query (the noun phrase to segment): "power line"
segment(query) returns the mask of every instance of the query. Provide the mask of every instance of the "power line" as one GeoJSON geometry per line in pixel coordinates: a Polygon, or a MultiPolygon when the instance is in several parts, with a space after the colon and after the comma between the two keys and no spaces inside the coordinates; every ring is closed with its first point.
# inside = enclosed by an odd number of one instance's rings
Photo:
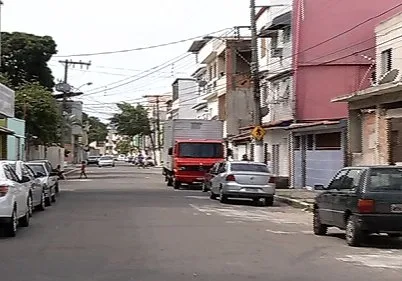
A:
{"type": "Polygon", "coordinates": [[[204,37],[209,35],[218,33],[222,32],[226,30],[233,29],[231,28],[226,28],[217,31],[202,35],[185,39],[180,40],[161,44],[135,48],[129,49],[120,50],[112,51],[107,51],[94,53],[74,54],[68,55],[64,55],[52,56],[55,57],[70,57],[89,56],[104,55],[121,53],[125,53],[134,51],[138,51],[151,49],[168,46],[177,44],[204,37]]]}
{"type": "MultiPolygon", "coordinates": [[[[96,93],[102,92],[105,90],[111,90],[106,88],[108,87],[117,84],[118,84],[131,79],[139,76],[144,73],[157,69],[162,69],[166,67],[166,66],[179,61],[189,56],[188,54],[184,53],[166,62],[159,65],[153,67],[142,72],[123,79],[114,82],[101,86],[95,88],[87,91],[86,95],[88,94],[92,94],[93,90],[96,93]],[[101,89],[103,90],[99,91],[97,91],[101,89]]],[[[130,81],[129,83],[125,83],[121,86],[131,83],[130,81]]],[[[151,73],[154,73],[158,71],[155,71],[151,73]]],[[[113,89],[117,87],[115,87],[110,88],[113,89]]]]}

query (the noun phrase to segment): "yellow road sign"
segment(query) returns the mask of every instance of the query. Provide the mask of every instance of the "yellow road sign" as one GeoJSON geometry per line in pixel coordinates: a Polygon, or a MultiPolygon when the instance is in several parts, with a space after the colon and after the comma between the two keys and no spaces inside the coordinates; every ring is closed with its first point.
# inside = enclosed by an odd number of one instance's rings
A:
{"type": "Polygon", "coordinates": [[[260,126],[256,126],[251,132],[251,134],[255,139],[260,141],[261,140],[264,138],[265,132],[264,128],[263,128],[260,126]]]}

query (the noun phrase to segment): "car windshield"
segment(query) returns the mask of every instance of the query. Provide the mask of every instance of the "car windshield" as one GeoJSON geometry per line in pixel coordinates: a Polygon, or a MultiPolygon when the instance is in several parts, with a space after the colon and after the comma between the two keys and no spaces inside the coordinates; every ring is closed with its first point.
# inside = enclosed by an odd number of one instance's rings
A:
{"type": "Polygon", "coordinates": [[[231,170],[234,171],[240,171],[257,172],[261,172],[268,173],[269,171],[266,165],[247,163],[232,163],[231,166],[231,170]]]}
{"type": "Polygon", "coordinates": [[[113,158],[109,156],[104,156],[99,159],[101,160],[113,160],[113,158]]]}
{"type": "Polygon", "coordinates": [[[397,190],[402,191],[402,168],[376,168],[370,170],[369,178],[367,187],[369,191],[378,191],[397,190]]]}
{"type": "Polygon", "coordinates": [[[182,143],[180,144],[179,145],[179,157],[194,158],[222,158],[223,156],[223,149],[222,144],[218,143],[182,143]]]}
{"type": "Polygon", "coordinates": [[[36,173],[41,173],[45,175],[46,173],[44,166],[40,164],[30,164],[27,166],[31,167],[32,170],[36,173]]]}

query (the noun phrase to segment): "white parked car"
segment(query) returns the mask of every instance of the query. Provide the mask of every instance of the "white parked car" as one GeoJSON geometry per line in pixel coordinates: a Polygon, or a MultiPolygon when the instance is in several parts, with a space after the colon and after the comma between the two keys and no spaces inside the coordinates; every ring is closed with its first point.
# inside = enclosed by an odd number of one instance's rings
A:
{"type": "Polygon", "coordinates": [[[119,161],[125,161],[126,157],[124,154],[120,154],[117,159],[119,161]]]}
{"type": "Polygon", "coordinates": [[[115,167],[115,161],[113,157],[114,156],[110,156],[107,155],[100,157],[98,162],[98,166],[101,167],[109,166],[114,167],[115,167]]]}
{"type": "Polygon", "coordinates": [[[18,226],[25,227],[29,227],[29,222],[33,209],[32,198],[30,194],[30,188],[21,184],[18,177],[9,164],[5,161],[0,161],[0,226],[5,229],[5,234],[10,237],[16,236],[17,228],[18,226]]]}

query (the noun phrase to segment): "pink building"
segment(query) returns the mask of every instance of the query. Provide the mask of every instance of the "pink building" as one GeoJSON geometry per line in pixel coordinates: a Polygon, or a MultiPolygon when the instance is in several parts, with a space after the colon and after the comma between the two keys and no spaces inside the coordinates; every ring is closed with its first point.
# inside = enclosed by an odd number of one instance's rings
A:
{"type": "Polygon", "coordinates": [[[381,22],[402,11],[402,5],[401,0],[383,0],[379,1],[357,0],[331,0],[319,1],[293,0],[293,42],[295,93],[297,106],[296,111],[297,120],[304,121],[311,121],[327,119],[347,118],[347,108],[346,104],[330,103],[332,98],[368,87],[372,73],[368,71],[372,63],[367,57],[375,58],[375,27],[381,22]]]}
{"type": "Polygon", "coordinates": [[[340,120],[348,117],[347,105],[340,103],[330,103],[333,98],[366,88],[371,84],[370,80],[375,77],[375,26],[387,19],[402,11],[402,5],[401,0],[383,0],[379,1],[357,0],[319,0],[294,0],[292,13],[293,61],[293,73],[294,113],[296,123],[289,127],[292,134],[290,167],[291,183],[292,187],[312,186],[316,184],[327,184],[327,180],[331,178],[336,170],[346,165],[346,122],[340,120]]]}

